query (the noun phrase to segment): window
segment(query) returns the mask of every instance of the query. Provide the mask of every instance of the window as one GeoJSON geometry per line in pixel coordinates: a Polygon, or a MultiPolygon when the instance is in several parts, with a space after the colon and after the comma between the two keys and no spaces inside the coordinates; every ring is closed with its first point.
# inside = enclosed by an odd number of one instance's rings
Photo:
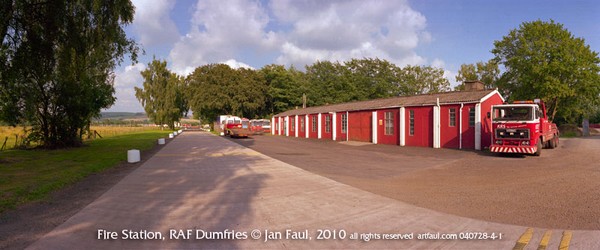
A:
{"type": "Polygon", "coordinates": [[[304,132],[305,130],[305,122],[304,117],[301,117],[300,120],[300,132],[304,132]]]}
{"type": "Polygon", "coordinates": [[[385,112],[385,135],[393,135],[394,125],[394,120],[393,113],[391,112],[385,112]]]}
{"type": "Polygon", "coordinates": [[[318,117],[314,116],[312,118],[312,132],[317,132],[317,118],[318,117]]]}
{"type": "Polygon", "coordinates": [[[290,123],[291,131],[295,131],[295,118],[290,118],[290,123]]]}
{"type": "Polygon", "coordinates": [[[475,127],[475,108],[469,108],[469,127],[475,127]]]}
{"type": "Polygon", "coordinates": [[[325,131],[326,133],[330,133],[331,131],[331,116],[329,115],[325,115],[325,131]]]}
{"type": "Polygon", "coordinates": [[[342,114],[341,118],[342,122],[341,127],[342,125],[341,132],[342,133],[347,133],[347,114],[342,114]]]}
{"type": "Polygon", "coordinates": [[[456,112],[455,108],[450,108],[449,111],[449,126],[451,127],[455,127],[456,125],[456,112]]]}
{"type": "Polygon", "coordinates": [[[409,113],[409,135],[413,136],[414,134],[414,110],[410,110],[409,113]]]}
{"type": "MultiPolygon", "coordinates": [[[[287,130],[287,123],[284,118],[283,125],[283,132],[281,133],[286,134],[287,132],[286,133],[287,130]]],[[[289,117],[288,120],[289,122],[289,117]]]]}

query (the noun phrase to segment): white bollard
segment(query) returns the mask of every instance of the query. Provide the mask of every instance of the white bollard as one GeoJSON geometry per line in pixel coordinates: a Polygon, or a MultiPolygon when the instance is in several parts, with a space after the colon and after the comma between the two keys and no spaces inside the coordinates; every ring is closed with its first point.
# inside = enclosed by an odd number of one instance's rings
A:
{"type": "Polygon", "coordinates": [[[128,163],[135,163],[140,161],[140,151],[136,149],[132,149],[127,151],[127,159],[128,163]]]}
{"type": "Polygon", "coordinates": [[[173,135],[176,136],[179,134],[175,131],[174,133],[173,131],[173,135]]]}
{"type": "Polygon", "coordinates": [[[181,130],[178,130],[179,135],[180,134],[184,131],[180,129],[181,130]]]}
{"type": "Polygon", "coordinates": [[[164,145],[165,143],[165,138],[159,138],[158,141],[159,146],[160,145],[164,145]]]}
{"type": "Polygon", "coordinates": [[[169,136],[169,138],[173,138],[174,137],[173,133],[170,133],[169,136]]]}

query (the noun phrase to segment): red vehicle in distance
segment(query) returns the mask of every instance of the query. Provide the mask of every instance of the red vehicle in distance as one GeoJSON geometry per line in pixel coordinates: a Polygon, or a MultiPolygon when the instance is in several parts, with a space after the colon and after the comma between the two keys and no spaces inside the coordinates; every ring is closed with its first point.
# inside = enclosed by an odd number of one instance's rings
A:
{"type": "Polygon", "coordinates": [[[271,133],[271,127],[270,120],[264,119],[252,119],[254,120],[250,120],[250,130],[255,134],[271,133]]]}
{"type": "Polygon", "coordinates": [[[247,137],[252,134],[249,128],[249,121],[248,119],[230,115],[220,115],[218,122],[220,127],[223,132],[222,135],[226,136],[235,137],[247,137]]]}

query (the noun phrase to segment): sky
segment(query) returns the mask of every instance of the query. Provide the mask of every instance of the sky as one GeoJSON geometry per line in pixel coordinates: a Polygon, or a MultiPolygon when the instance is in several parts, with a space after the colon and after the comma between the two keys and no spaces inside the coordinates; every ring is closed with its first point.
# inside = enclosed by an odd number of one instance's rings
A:
{"type": "Polygon", "coordinates": [[[134,21],[124,28],[128,36],[134,39],[146,53],[139,56],[137,64],[127,60],[115,69],[115,87],[117,100],[114,106],[104,111],[123,112],[143,112],[143,108],[135,97],[134,87],[142,87],[143,79],[140,74],[154,58],[167,61],[170,70],[184,77],[200,66],[213,63],[224,63],[234,68],[243,67],[257,69],[269,64],[292,65],[299,69],[318,61],[344,61],[354,58],[377,58],[387,60],[399,66],[414,65],[429,65],[442,68],[452,87],[456,85],[455,77],[460,65],[493,59],[492,49],[494,41],[500,40],[523,22],[554,20],[560,23],[576,37],[583,38],[593,51],[600,52],[600,1],[592,0],[496,0],[492,1],[476,0],[250,0],[133,0],[136,10],[134,21]]]}

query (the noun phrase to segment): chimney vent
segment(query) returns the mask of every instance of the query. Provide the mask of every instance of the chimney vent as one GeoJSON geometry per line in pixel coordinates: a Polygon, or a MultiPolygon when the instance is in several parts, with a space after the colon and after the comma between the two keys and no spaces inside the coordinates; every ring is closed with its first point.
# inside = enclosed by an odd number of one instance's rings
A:
{"type": "Polygon", "coordinates": [[[483,90],[485,89],[484,84],[483,82],[479,81],[466,81],[463,83],[465,87],[464,90],[467,91],[474,91],[483,90]]]}

